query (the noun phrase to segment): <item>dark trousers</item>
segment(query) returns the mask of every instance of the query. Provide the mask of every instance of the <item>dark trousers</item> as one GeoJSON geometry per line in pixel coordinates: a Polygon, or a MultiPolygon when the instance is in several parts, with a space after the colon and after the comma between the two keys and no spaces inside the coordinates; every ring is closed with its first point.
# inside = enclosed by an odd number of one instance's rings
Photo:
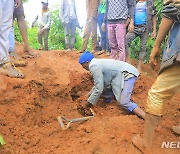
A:
{"type": "Polygon", "coordinates": [[[98,14],[97,22],[98,22],[99,29],[101,37],[101,43],[103,51],[104,50],[108,50],[106,51],[110,52],[109,42],[108,39],[108,35],[107,37],[108,33],[103,31],[102,31],[101,27],[103,23],[104,15],[105,14],[98,14]]]}
{"type": "Polygon", "coordinates": [[[74,48],[75,39],[76,27],[77,21],[75,20],[71,20],[73,21],[68,22],[70,23],[64,24],[65,40],[67,50],[69,47],[70,49],[74,48]]]}
{"type": "Polygon", "coordinates": [[[41,28],[39,28],[38,35],[38,41],[41,46],[43,46],[43,42],[42,38],[44,37],[44,50],[48,50],[48,39],[49,33],[49,29],[44,30],[44,32],[42,33],[40,33],[41,28]]]}
{"type": "Polygon", "coordinates": [[[139,59],[139,60],[143,60],[145,56],[146,52],[146,45],[148,37],[148,30],[145,30],[145,32],[141,34],[137,34],[133,32],[133,33],[128,32],[126,36],[126,58],[130,53],[130,48],[129,50],[132,41],[137,37],[139,36],[140,38],[140,42],[141,42],[140,46],[139,59]]]}

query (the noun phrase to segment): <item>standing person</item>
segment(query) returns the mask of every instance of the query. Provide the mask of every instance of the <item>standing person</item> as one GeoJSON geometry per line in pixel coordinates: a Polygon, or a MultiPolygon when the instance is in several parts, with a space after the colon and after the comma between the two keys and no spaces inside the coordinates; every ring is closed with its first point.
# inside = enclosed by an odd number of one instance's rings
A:
{"type": "Polygon", "coordinates": [[[18,27],[20,31],[24,44],[24,48],[23,50],[24,52],[23,55],[24,53],[23,57],[26,58],[33,58],[37,55],[31,50],[28,39],[27,27],[24,17],[25,19],[23,4],[22,0],[21,1],[21,3],[19,7],[15,7],[13,16],[14,20],[17,19],[18,27]]]}
{"type": "MultiPolygon", "coordinates": [[[[161,44],[165,38],[169,31],[170,31],[169,39],[167,43],[166,47],[164,51],[160,70],[159,75],[154,83],[148,93],[147,105],[146,110],[145,122],[144,131],[144,135],[142,139],[139,135],[133,137],[132,141],[134,145],[144,153],[150,154],[152,151],[153,136],[157,125],[160,119],[163,114],[163,105],[166,101],[171,99],[176,94],[180,92],[180,35],[180,0],[164,0],[164,8],[162,11],[163,17],[160,26],[158,34],[150,57],[150,64],[155,67],[157,64],[156,58],[159,57],[161,50],[161,44]]],[[[176,132],[178,128],[180,133],[180,125],[176,129],[176,132]]]]}
{"type": "Polygon", "coordinates": [[[139,74],[138,70],[133,66],[125,62],[112,59],[96,59],[93,54],[89,52],[85,52],[80,56],[79,61],[83,68],[89,71],[93,77],[94,82],[94,86],[91,91],[90,91],[88,100],[82,104],[83,108],[87,108],[91,106],[95,105],[100,97],[104,97],[104,101],[106,102],[110,102],[114,96],[121,106],[130,112],[134,113],[144,119],[145,115],[144,111],[139,108],[136,103],[130,101],[130,99],[134,86],[135,83],[139,74]]]}
{"type": "Polygon", "coordinates": [[[21,3],[21,1],[19,0],[15,0],[15,2],[14,4],[14,0],[0,0],[0,73],[11,77],[22,78],[26,77],[25,76],[20,70],[16,69],[14,65],[12,65],[8,58],[9,44],[8,36],[10,32],[10,30],[12,26],[13,18],[13,14],[14,6],[18,8],[21,3]]]}
{"type": "Polygon", "coordinates": [[[128,32],[126,36],[126,60],[129,64],[130,62],[130,56],[129,58],[130,52],[130,45],[133,40],[137,37],[140,37],[141,42],[139,56],[138,67],[137,67],[140,73],[141,73],[141,67],[145,56],[146,50],[146,45],[149,33],[150,32],[151,32],[153,28],[152,37],[153,38],[157,37],[156,36],[156,20],[155,11],[155,7],[153,3],[153,0],[136,0],[135,2],[135,6],[134,25],[134,32],[128,32]]]}
{"type": "Polygon", "coordinates": [[[51,12],[48,7],[48,2],[44,0],[45,1],[40,2],[42,3],[42,12],[38,15],[37,16],[33,23],[32,22],[32,26],[33,28],[35,23],[38,19],[38,24],[39,28],[38,33],[38,41],[41,47],[40,46],[40,50],[46,50],[47,52],[48,48],[48,40],[49,32],[51,24],[51,12]],[[43,43],[42,38],[44,35],[44,46],[43,43]]]}
{"type": "Polygon", "coordinates": [[[87,14],[87,18],[84,32],[83,39],[83,43],[82,48],[80,52],[81,53],[82,53],[86,50],[88,42],[90,35],[92,38],[92,53],[95,53],[96,49],[97,37],[97,18],[98,10],[99,0],[86,0],[86,6],[87,14]]]}
{"type": "Polygon", "coordinates": [[[61,0],[60,8],[59,13],[60,18],[64,26],[65,39],[66,47],[67,51],[71,51],[74,48],[75,38],[76,31],[76,27],[79,27],[80,28],[77,17],[75,1],[73,0],[61,0]]]}
{"type": "Polygon", "coordinates": [[[98,52],[98,55],[102,54],[106,52],[107,52],[108,55],[110,52],[109,43],[107,33],[107,31],[103,31],[101,27],[102,27],[103,22],[105,13],[106,13],[106,0],[100,0],[100,2],[98,10],[98,15],[97,20],[98,24],[101,37],[101,39],[102,51],[98,52]]]}
{"type": "Polygon", "coordinates": [[[103,31],[105,31],[105,22],[107,22],[108,35],[109,43],[111,51],[110,57],[113,59],[119,60],[121,61],[125,61],[125,44],[126,26],[126,21],[128,17],[129,14],[130,16],[130,23],[128,28],[130,32],[134,30],[134,1],[132,0],[107,0],[106,9],[106,13],[103,25],[102,26],[103,31]]]}

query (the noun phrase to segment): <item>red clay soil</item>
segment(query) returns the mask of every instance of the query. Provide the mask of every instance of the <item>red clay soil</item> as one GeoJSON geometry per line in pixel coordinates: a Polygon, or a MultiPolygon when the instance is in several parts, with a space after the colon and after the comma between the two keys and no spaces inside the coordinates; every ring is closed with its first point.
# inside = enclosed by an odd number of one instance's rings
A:
{"type": "MultiPolygon", "coordinates": [[[[134,135],[143,133],[144,121],[135,115],[129,113],[120,107],[116,101],[106,104],[100,100],[94,109],[96,113],[96,117],[83,123],[75,123],[66,131],[62,131],[57,121],[58,116],[63,115],[69,118],[76,118],[81,116],[77,111],[77,105],[87,98],[87,93],[92,87],[92,82],[89,73],[82,69],[82,68],[78,63],[78,55],[74,52],[54,51],[48,52],[40,51],[36,51],[41,56],[34,59],[28,59],[28,66],[24,68],[20,68],[26,75],[26,79],[17,79],[6,77],[0,75],[1,80],[0,93],[0,134],[2,134],[6,141],[6,145],[0,148],[0,153],[4,153],[21,154],[96,154],[140,154],[140,152],[132,145],[131,140],[134,135]]],[[[154,154],[160,153],[163,154],[179,154],[179,149],[161,149],[161,145],[163,141],[180,141],[180,137],[174,134],[171,129],[171,126],[178,124],[180,117],[180,107],[179,105],[180,99],[179,95],[166,103],[164,109],[164,115],[156,130],[153,146],[154,154]]],[[[147,96],[147,92],[156,78],[148,65],[144,65],[143,70],[146,72],[138,79],[131,99],[136,102],[143,110],[145,107],[147,96]]]]}

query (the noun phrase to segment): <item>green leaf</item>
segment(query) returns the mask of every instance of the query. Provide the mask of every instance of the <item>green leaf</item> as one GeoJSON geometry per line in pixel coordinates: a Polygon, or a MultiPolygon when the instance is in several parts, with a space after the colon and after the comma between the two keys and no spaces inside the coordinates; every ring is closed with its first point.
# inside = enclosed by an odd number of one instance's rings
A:
{"type": "Polygon", "coordinates": [[[2,136],[0,134],[0,145],[4,145],[5,143],[5,142],[2,136]]]}

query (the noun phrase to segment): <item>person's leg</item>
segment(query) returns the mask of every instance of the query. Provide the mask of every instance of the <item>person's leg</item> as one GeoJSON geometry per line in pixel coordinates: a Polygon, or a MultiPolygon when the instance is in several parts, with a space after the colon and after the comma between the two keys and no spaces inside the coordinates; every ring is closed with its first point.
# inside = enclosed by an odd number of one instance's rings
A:
{"type": "Polygon", "coordinates": [[[46,29],[44,32],[44,41],[45,51],[48,51],[48,42],[49,30],[51,29],[46,29]]]}
{"type": "Polygon", "coordinates": [[[180,66],[175,64],[172,67],[167,69],[159,75],[155,82],[151,88],[148,93],[148,97],[147,101],[145,121],[144,134],[143,138],[142,138],[139,136],[137,136],[133,137],[132,141],[135,146],[139,148],[142,152],[147,153],[153,152],[152,151],[152,143],[155,129],[161,116],[163,113],[163,105],[166,100],[170,100],[176,93],[180,92],[180,82],[178,82],[180,77],[180,66]]]}
{"type": "Polygon", "coordinates": [[[98,18],[97,22],[98,20],[98,25],[101,38],[102,52],[101,53],[105,52],[106,50],[106,32],[102,31],[102,28],[101,27],[103,22],[104,16],[104,14],[100,14],[99,13],[98,18]]]}
{"type": "Polygon", "coordinates": [[[83,41],[82,48],[80,52],[84,52],[86,50],[88,42],[88,40],[91,34],[91,26],[89,22],[88,23],[88,18],[86,22],[83,38],[83,41]]]}
{"type": "Polygon", "coordinates": [[[107,25],[108,31],[108,35],[109,43],[111,51],[110,57],[113,59],[117,59],[118,46],[116,38],[115,31],[116,24],[109,24],[107,25]]]}
{"type": "Polygon", "coordinates": [[[65,39],[66,49],[70,49],[70,23],[66,23],[65,25],[64,23],[64,27],[65,39]]]}
{"type": "Polygon", "coordinates": [[[15,52],[15,44],[14,31],[14,27],[12,26],[10,30],[9,37],[8,35],[9,43],[9,53],[14,52],[15,52]]]}
{"type": "Polygon", "coordinates": [[[25,54],[28,54],[32,56],[36,56],[36,54],[31,50],[28,39],[27,26],[24,18],[25,16],[24,14],[23,1],[20,6],[17,8],[15,8],[14,13],[15,15],[16,13],[16,15],[18,26],[19,29],[24,43],[24,50],[25,54]]]}
{"type": "Polygon", "coordinates": [[[14,3],[10,0],[5,0],[7,1],[1,1],[0,9],[2,14],[0,16],[1,17],[0,20],[1,23],[0,28],[0,64],[3,64],[8,62],[9,61],[8,59],[9,43],[8,37],[12,26],[13,16],[14,3]]]}
{"type": "Polygon", "coordinates": [[[146,45],[148,37],[148,31],[147,30],[142,34],[140,36],[141,43],[140,48],[139,59],[137,69],[138,67],[139,72],[142,72],[142,69],[141,69],[143,62],[146,52],[146,45]]]}
{"type": "Polygon", "coordinates": [[[121,61],[125,61],[125,57],[126,59],[125,54],[125,41],[126,29],[126,25],[124,24],[115,24],[117,25],[115,30],[117,43],[118,45],[119,58],[117,58],[121,61]]]}
{"type": "Polygon", "coordinates": [[[120,105],[127,110],[134,113],[143,119],[145,118],[145,112],[137,106],[138,105],[130,101],[131,96],[134,86],[135,83],[137,79],[137,77],[133,77],[129,79],[124,81],[124,85],[123,90],[121,94],[120,105]]]}
{"type": "Polygon", "coordinates": [[[74,47],[75,41],[76,27],[76,20],[73,20],[71,26],[70,40],[70,49],[72,50],[74,47]]]}
{"type": "Polygon", "coordinates": [[[43,50],[44,46],[43,48],[42,35],[44,35],[40,32],[41,28],[39,26],[38,33],[38,41],[41,47],[40,46],[40,50],[43,50]]]}
{"type": "Polygon", "coordinates": [[[1,21],[0,30],[0,73],[8,76],[13,77],[24,78],[25,76],[10,63],[8,57],[9,43],[8,36],[10,32],[10,30],[12,26],[13,19],[14,1],[10,0],[4,0],[0,2],[0,9],[2,13],[0,20],[1,21]]]}
{"type": "Polygon", "coordinates": [[[128,32],[126,35],[125,45],[126,53],[126,62],[130,63],[130,46],[132,42],[137,36],[135,33],[128,32]]]}
{"type": "Polygon", "coordinates": [[[96,50],[97,40],[97,20],[95,19],[94,20],[93,19],[91,23],[92,29],[91,33],[92,31],[91,37],[92,35],[92,52],[93,54],[96,50]]]}

